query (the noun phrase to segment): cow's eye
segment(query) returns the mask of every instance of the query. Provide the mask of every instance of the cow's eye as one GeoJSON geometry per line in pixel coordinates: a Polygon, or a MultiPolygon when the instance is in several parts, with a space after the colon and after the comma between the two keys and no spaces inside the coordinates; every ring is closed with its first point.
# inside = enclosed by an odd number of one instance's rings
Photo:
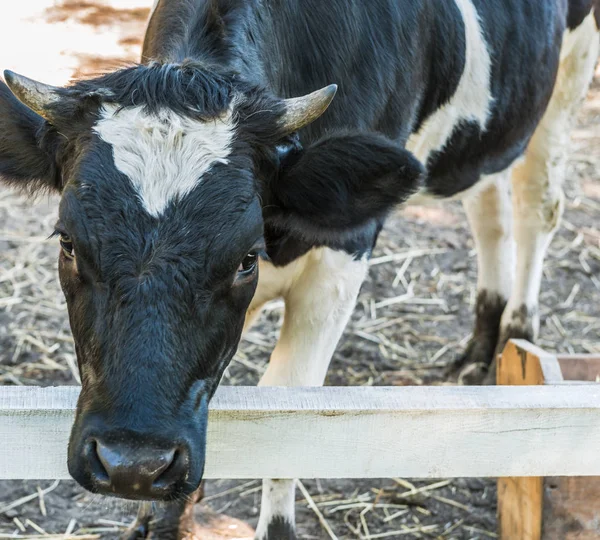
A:
{"type": "Polygon", "coordinates": [[[238,275],[244,277],[242,276],[247,276],[253,273],[257,265],[258,257],[256,253],[249,253],[243,260],[238,269],[238,275]]]}
{"type": "Polygon", "coordinates": [[[67,234],[61,233],[59,241],[63,252],[66,257],[70,259],[74,259],[75,255],[73,243],[71,239],[67,234]]]}

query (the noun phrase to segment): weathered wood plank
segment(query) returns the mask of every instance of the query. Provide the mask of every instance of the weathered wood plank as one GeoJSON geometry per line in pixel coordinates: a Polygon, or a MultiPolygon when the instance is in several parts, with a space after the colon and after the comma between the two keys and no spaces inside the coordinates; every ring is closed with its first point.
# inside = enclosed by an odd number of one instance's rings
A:
{"type": "Polygon", "coordinates": [[[559,384],[564,380],[560,364],[556,356],[525,340],[513,339],[508,342],[502,354],[498,359],[497,384],[502,385],[530,385],[559,384]]]}
{"type": "MultiPolygon", "coordinates": [[[[581,387],[521,387],[287,388],[221,387],[212,403],[209,426],[206,476],[210,478],[311,477],[338,478],[402,476],[428,478],[433,477],[558,475],[600,475],[600,463],[597,450],[600,446],[600,384],[581,387]]],[[[3,387],[0,391],[0,478],[67,478],[66,461],[67,442],[78,392],[76,387],[51,388],[3,387]]]]}

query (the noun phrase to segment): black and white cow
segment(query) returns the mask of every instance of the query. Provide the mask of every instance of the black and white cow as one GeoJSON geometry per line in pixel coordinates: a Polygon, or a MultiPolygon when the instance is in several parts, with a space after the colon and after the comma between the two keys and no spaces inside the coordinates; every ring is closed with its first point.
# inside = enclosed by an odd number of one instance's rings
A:
{"type": "MultiPolygon", "coordinates": [[[[66,296],[82,379],[82,390],[69,448],[69,472],[89,490],[135,499],[182,500],[197,489],[203,474],[207,405],[246,327],[269,299],[283,297],[287,311],[280,337],[261,385],[322,385],[330,360],[367,273],[367,261],[387,214],[398,204],[453,197],[463,199],[478,251],[479,277],[475,333],[461,362],[463,380],[479,379],[490,365],[496,345],[515,335],[535,338],[538,325],[537,306],[544,253],[560,221],[568,132],[592,75],[599,49],[598,0],[158,0],[146,34],[142,64],[57,89],[9,72],[0,86],[0,174],[6,183],[27,190],[51,189],[62,194],[56,231],[61,240],[59,276],[66,296]]],[[[258,538],[294,538],[294,481],[264,481],[258,538]]],[[[175,508],[171,534],[183,536],[189,524],[175,508]]]]}

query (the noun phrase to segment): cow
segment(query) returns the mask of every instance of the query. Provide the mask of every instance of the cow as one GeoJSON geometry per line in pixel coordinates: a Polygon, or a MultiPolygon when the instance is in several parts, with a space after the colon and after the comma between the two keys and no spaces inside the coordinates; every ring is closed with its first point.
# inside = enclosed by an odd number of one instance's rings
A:
{"type": "MultiPolygon", "coordinates": [[[[475,383],[493,374],[494,351],[511,337],[535,338],[539,324],[538,297],[545,251],[560,222],[569,130],[593,74],[599,48],[599,0],[223,0],[157,0],[145,36],[141,63],[63,87],[53,87],[9,71],[0,85],[0,177],[4,183],[27,192],[52,191],[61,195],[55,234],[60,241],[59,278],[67,303],[82,384],[68,451],[69,474],[89,491],[131,499],[172,501],[162,523],[144,515],[129,537],[178,538],[191,534],[190,509],[203,476],[208,405],[243,333],[269,300],[284,298],[286,319],[260,385],[320,386],[368,270],[368,261],[386,217],[396,206],[452,198],[463,200],[477,250],[478,292],[473,337],[455,366],[462,382],[475,383]]],[[[294,480],[264,480],[257,539],[294,539],[294,480]]]]}

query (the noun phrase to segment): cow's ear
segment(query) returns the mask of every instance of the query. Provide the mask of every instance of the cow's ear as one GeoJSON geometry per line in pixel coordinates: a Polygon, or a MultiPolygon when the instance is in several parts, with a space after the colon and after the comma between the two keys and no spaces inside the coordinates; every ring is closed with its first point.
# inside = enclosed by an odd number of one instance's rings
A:
{"type": "Polygon", "coordinates": [[[58,189],[60,184],[59,175],[55,162],[54,151],[54,140],[56,136],[52,129],[48,129],[47,121],[18,100],[5,83],[0,80],[0,182],[5,183],[22,190],[33,192],[43,189],[49,190],[58,189]]]}
{"type": "Polygon", "coordinates": [[[396,205],[404,201],[418,189],[424,172],[421,163],[408,151],[381,135],[364,133],[332,136],[323,139],[308,148],[288,153],[282,161],[278,178],[271,183],[268,190],[269,206],[265,207],[266,218],[280,223],[280,226],[299,230],[305,236],[320,236],[351,229],[366,223],[370,220],[382,218],[396,205]]]}

